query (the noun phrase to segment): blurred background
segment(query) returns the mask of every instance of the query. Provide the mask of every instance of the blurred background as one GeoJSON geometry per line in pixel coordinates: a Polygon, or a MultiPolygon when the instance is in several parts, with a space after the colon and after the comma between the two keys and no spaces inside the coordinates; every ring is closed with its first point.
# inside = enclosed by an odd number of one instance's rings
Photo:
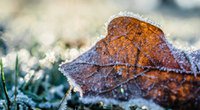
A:
{"type": "Polygon", "coordinates": [[[5,48],[9,51],[15,50],[23,48],[28,49],[32,48],[32,46],[37,44],[43,48],[48,49],[60,41],[66,45],[64,46],[71,46],[76,48],[82,46],[91,46],[90,43],[95,39],[101,35],[106,35],[104,27],[105,22],[110,18],[110,16],[118,14],[121,11],[127,11],[140,14],[146,18],[152,19],[152,20],[161,25],[163,30],[168,37],[173,40],[178,40],[185,43],[184,44],[188,44],[197,48],[200,48],[199,38],[200,32],[200,0],[55,0],[0,0],[0,8],[1,6],[0,15],[0,33],[1,39],[5,41],[5,44],[1,44],[1,48],[5,48]]]}
{"type": "MultiPolygon", "coordinates": [[[[186,50],[195,50],[200,49],[200,0],[0,0],[0,56],[2,57],[4,66],[7,85],[10,92],[10,96],[12,96],[12,89],[14,82],[13,83],[14,76],[13,76],[16,54],[18,54],[20,63],[20,73],[18,78],[20,89],[23,93],[25,95],[32,98],[35,104],[38,100],[45,103],[48,102],[56,102],[57,106],[60,100],[64,95],[68,87],[67,79],[57,70],[59,64],[64,61],[70,61],[93,46],[99,39],[106,35],[105,24],[112,15],[116,15],[120,12],[126,11],[135,13],[152,20],[156,23],[160,25],[166,36],[176,47],[185,49],[186,50]],[[44,99],[33,98],[33,96],[42,96],[44,99]],[[28,81],[30,86],[24,86],[28,81]],[[43,87],[43,89],[38,89],[39,87],[43,87]],[[22,91],[29,91],[25,92],[22,91]]],[[[44,107],[44,105],[38,105],[38,107],[44,107]]],[[[0,99],[4,97],[1,93],[0,99]]]]}

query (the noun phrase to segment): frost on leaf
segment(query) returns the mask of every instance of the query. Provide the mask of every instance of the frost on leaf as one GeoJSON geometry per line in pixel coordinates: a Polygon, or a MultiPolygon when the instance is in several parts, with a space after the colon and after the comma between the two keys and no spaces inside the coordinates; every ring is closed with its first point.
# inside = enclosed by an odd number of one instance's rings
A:
{"type": "Polygon", "coordinates": [[[119,17],[114,19],[109,23],[108,28],[107,36],[103,39],[96,43],[96,45],[88,51],[70,63],[61,64],[60,70],[68,77],[69,75],[81,88],[84,96],[100,96],[106,98],[112,98],[123,101],[140,97],[148,99],[151,99],[160,105],[167,107],[178,109],[200,109],[200,53],[199,51],[188,53],[175,48],[169,43],[167,41],[162,30],[155,26],[144,21],[142,21],[132,17],[119,17]]]}

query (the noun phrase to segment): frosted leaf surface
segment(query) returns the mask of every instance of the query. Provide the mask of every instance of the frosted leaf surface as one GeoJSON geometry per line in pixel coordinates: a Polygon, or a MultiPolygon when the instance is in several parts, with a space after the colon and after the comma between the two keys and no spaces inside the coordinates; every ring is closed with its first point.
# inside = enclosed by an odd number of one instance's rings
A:
{"type": "Polygon", "coordinates": [[[178,109],[200,109],[200,77],[199,52],[195,52],[189,53],[173,47],[166,39],[161,29],[143,20],[132,17],[123,16],[125,17],[121,17],[115,18],[109,23],[108,27],[107,36],[103,39],[96,43],[96,45],[73,61],[69,63],[65,63],[61,65],[60,69],[63,74],[73,79],[71,85],[78,84],[84,96],[97,96],[107,98],[111,98],[124,101],[140,97],[152,100],[162,106],[178,109]]]}

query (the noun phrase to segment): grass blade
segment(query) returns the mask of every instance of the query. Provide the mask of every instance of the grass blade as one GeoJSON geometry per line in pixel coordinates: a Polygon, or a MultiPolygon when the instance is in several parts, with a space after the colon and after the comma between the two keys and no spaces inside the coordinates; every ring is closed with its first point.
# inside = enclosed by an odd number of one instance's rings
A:
{"type": "Polygon", "coordinates": [[[72,89],[72,87],[70,86],[64,97],[62,99],[58,107],[58,110],[66,110],[67,108],[67,97],[69,97],[69,95],[72,89]]]}
{"type": "Polygon", "coordinates": [[[5,81],[4,71],[3,66],[2,59],[0,59],[0,64],[1,74],[1,78],[4,91],[4,93],[6,97],[8,108],[8,110],[10,110],[11,102],[9,97],[8,94],[5,81]]]}
{"type": "Polygon", "coordinates": [[[19,71],[19,65],[18,67],[19,64],[18,55],[16,56],[15,69],[15,86],[14,97],[14,101],[15,109],[17,109],[16,99],[17,97],[17,93],[18,81],[17,82],[19,71]]]}

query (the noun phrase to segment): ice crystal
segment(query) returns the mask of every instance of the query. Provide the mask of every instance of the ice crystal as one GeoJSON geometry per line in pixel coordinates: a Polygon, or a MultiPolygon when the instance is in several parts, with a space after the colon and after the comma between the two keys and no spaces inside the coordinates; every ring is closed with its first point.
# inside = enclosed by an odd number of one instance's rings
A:
{"type": "MultiPolygon", "coordinates": [[[[16,102],[19,103],[27,105],[31,107],[35,107],[36,105],[36,103],[30,98],[26,95],[22,93],[22,92],[18,90],[18,93],[16,98],[16,102]]],[[[11,100],[14,101],[14,97],[15,96],[11,97],[11,100]]]]}
{"type": "Polygon", "coordinates": [[[81,99],[82,102],[86,104],[93,103],[103,102],[105,105],[114,104],[116,105],[120,103],[119,101],[113,99],[98,97],[94,97],[90,96],[92,97],[85,97],[81,99]]]}
{"type": "Polygon", "coordinates": [[[151,24],[157,27],[161,27],[162,26],[158,24],[149,18],[143,16],[137,13],[135,13],[127,11],[123,11],[119,12],[119,13],[112,16],[111,16],[105,24],[106,29],[105,27],[106,30],[108,25],[114,18],[123,17],[132,17],[140,20],[151,24]]]}
{"type": "Polygon", "coordinates": [[[0,109],[2,110],[6,110],[7,109],[6,106],[6,101],[4,100],[0,100],[0,109]]]}
{"type": "Polygon", "coordinates": [[[142,110],[164,110],[164,108],[156,104],[152,101],[150,100],[146,100],[141,98],[137,98],[135,99],[131,99],[130,101],[119,104],[126,110],[131,110],[130,107],[131,106],[135,106],[135,105],[139,106],[142,110]]]}

